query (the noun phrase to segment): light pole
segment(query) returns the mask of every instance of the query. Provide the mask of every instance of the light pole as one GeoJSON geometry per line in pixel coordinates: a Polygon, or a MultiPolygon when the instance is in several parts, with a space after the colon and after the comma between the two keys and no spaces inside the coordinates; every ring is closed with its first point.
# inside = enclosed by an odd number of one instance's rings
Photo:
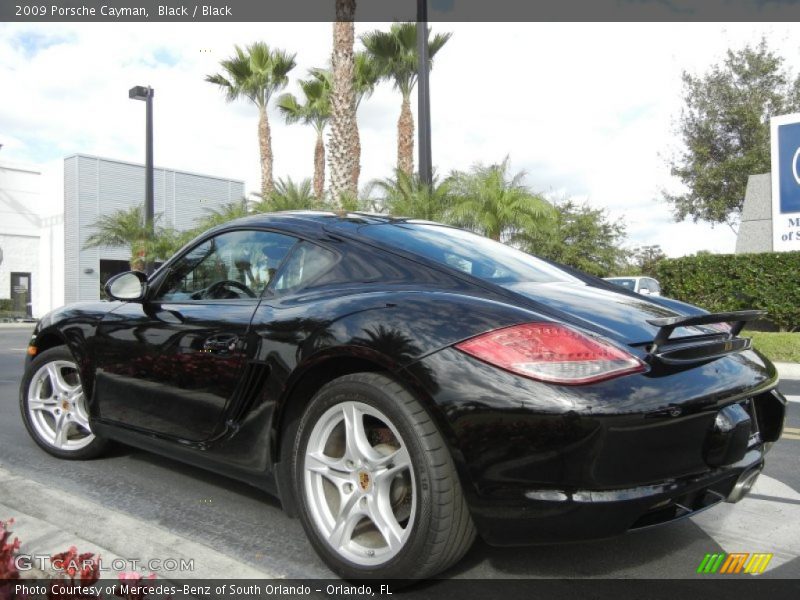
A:
{"type": "Polygon", "coordinates": [[[429,68],[429,59],[427,13],[427,0],[417,0],[417,22],[416,26],[418,58],[418,117],[419,121],[418,136],[419,170],[420,183],[431,187],[432,181],[431,132],[430,105],[429,68]]]}
{"type": "MultiPolygon", "coordinates": [[[[135,86],[129,90],[129,99],[146,101],[146,136],[145,185],[145,224],[148,237],[152,240],[154,232],[154,177],[153,154],[153,103],[154,89],[148,86],[135,86]]],[[[154,271],[151,259],[146,253],[145,273],[149,275],[154,271]]]]}

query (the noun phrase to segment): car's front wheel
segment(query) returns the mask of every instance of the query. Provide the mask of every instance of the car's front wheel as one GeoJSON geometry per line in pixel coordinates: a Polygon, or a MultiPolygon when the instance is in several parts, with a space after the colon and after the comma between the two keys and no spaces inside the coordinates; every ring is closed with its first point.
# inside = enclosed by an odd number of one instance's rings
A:
{"type": "Polygon", "coordinates": [[[107,441],[93,434],[90,426],[85,398],[79,372],[73,357],[66,347],[61,346],[44,351],[30,362],[23,379],[20,392],[20,407],[24,423],[29,433],[37,444],[49,453],[60,458],[85,459],[97,456],[105,447],[107,441]]]}
{"type": "Polygon", "coordinates": [[[405,388],[384,374],[361,373],[341,377],[324,386],[309,403],[300,422],[293,453],[293,473],[301,520],[316,550],[332,570],[346,578],[426,578],[444,570],[463,556],[474,540],[475,530],[465,502],[452,459],[441,435],[425,409],[405,388]]]}

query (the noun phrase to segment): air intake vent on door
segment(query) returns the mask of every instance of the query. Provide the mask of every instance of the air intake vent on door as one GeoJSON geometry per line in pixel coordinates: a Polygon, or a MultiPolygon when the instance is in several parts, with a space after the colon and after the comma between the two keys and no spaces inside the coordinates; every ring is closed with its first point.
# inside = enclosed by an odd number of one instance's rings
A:
{"type": "Polygon", "coordinates": [[[231,425],[237,425],[244,417],[252,406],[265,383],[269,373],[269,367],[262,363],[251,362],[246,364],[241,378],[233,397],[233,401],[229,415],[228,422],[231,425]]]}

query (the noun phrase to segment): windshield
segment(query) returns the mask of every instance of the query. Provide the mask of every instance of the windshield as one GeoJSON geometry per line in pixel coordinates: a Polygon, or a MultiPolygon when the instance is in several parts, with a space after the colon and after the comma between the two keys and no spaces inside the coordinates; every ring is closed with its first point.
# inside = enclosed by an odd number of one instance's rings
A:
{"type": "Polygon", "coordinates": [[[499,284],[567,282],[580,283],[578,279],[555,267],[533,256],[509,246],[469,232],[444,226],[426,223],[405,222],[400,224],[388,223],[367,225],[359,228],[359,233],[390,246],[415,254],[459,270],[486,281],[499,284]]]}

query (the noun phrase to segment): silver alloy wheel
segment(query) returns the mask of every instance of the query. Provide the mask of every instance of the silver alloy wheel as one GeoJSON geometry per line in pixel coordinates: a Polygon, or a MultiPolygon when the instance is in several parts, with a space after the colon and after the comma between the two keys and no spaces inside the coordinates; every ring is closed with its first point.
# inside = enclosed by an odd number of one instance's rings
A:
{"type": "Polygon", "coordinates": [[[90,429],[83,391],[76,364],[65,360],[56,360],[47,363],[40,367],[33,376],[28,387],[27,410],[32,425],[40,439],[55,449],[63,451],[77,451],[89,445],[95,438],[90,429]]]}
{"type": "Polygon", "coordinates": [[[348,401],[336,405],[327,410],[315,424],[310,434],[304,461],[304,493],[310,515],[322,536],[339,555],[361,566],[380,565],[392,559],[403,548],[411,533],[416,512],[417,498],[413,467],[407,447],[393,424],[382,412],[364,403],[348,401]]]}

